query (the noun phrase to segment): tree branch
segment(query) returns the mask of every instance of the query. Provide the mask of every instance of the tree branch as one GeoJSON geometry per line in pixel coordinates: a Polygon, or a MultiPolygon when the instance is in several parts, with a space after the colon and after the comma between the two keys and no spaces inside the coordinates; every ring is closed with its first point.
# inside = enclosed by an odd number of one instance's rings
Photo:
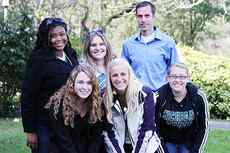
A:
{"type": "Polygon", "coordinates": [[[82,20],[81,21],[81,30],[85,31],[83,32],[88,32],[89,30],[89,29],[86,24],[87,20],[89,16],[89,7],[85,5],[80,5],[81,7],[85,9],[84,15],[82,20]]]}
{"type": "Polygon", "coordinates": [[[190,3],[192,4],[188,4],[180,3],[182,4],[178,7],[181,9],[191,9],[191,8],[200,4],[205,0],[199,0],[195,2],[190,3]]]}
{"type": "Polygon", "coordinates": [[[122,17],[124,15],[133,11],[136,5],[136,2],[135,2],[131,4],[131,6],[123,10],[122,10],[116,14],[115,14],[108,18],[108,19],[105,23],[103,27],[105,28],[107,26],[112,22],[112,20],[122,17]]]}

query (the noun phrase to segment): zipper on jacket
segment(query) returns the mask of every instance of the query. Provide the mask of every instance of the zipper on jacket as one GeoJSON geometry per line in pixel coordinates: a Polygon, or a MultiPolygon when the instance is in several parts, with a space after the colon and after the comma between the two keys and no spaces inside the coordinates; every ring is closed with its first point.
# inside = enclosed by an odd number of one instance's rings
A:
{"type": "Polygon", "coordinates": [[[125,116],[126,112],[122,110],[123,114],[123,118],[125,122],[125,130],[127,126],[128,134],[128,136],[132,144],[133,147],[134,145],[135,144],[130,132],[130,130],[128,126],[128,123],[127,114],[125,118],[125,116]]]}
{"type": "Polygon", "coordinates": [[[116,110],[120,113],[121,113],[122,116],[125,123],[125,131],[127,126],[128,133],[128,136],[132,144],[133,147],[135,144],[133,139],[130,133],[130,128],[129,130],[128,124],[127,117],[125,117],[126,111],[121,108],[123,107],[121,107],[119,102],[117,102],[119,101],[115,102],[115,106],[116,104],[115,109],[116,107],[117,106],[118,109],[117,108],[116,110]],[[117,110],[119,109],[120,110],[119,111],[117,110]]]}

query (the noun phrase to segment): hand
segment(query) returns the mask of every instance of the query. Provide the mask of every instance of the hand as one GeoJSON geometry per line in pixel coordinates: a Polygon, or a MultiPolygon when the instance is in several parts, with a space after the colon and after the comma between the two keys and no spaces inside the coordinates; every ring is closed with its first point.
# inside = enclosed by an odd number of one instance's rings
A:
{"type": "Polygon", "coordinates": [[[37,149],[38,145],[38,139],[36,134],[34,133],[27,133],[27,146],[31,148],[32,150],[37,149]]]}

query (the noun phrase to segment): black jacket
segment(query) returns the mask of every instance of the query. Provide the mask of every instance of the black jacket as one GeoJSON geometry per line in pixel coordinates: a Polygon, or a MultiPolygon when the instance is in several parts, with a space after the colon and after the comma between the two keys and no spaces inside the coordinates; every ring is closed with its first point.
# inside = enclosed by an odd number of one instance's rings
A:
{"type": "Polygon", "coordinates": [[[208,118],[209,114],[207,105],[207,101],[206,97],[203,92],[191,83],[187,83],[187,94],[185,98],[179,103],[174,100],[174,96],[168,83],[159,89],[159,95],[157,99],[156,110],[156,115],[155,113],[156,121],[156,125],[160,136],[163,140],[163,142],[168,142],[178,144],[186,144],[189,149],[190,153],[198,153],[202,152],[202,150],[207,139],[208,129],[208,118]]]}
{"type": "MultiPolygon", "coordinates": [[[[56,147],[59,153],[101,153],[101,149],[104,145],[104,138],[102,134],[103,130],[108,130],[112,131],[113,124],[109,123],[108,123],[104,117],[102,121],[98,121],[95,123],[89,123],[89,113],[87,113],[82,119],[79,114],[75,114],[74,121],[74,127],[64,125],[63,111],[63,107],[61,102],[59,109],[59,111],[55,118],[53,114],[54,113],[53,106],[51,106],[50,113],[50,120],[51,126],[53,133],[52,141],[56,147]]],[[[113,138],[114,140],[114,135],[113,138]]]]}
{"type": "Polygon", "coordinates": [[[54,50],[48,49],[41,49],[33,51],[27,63],[25,75],[22,87],[21,104],[21,108],[22,120],[24,131],[29,133],[36,132],[36,126],[38,122],[43,122],[45,125],[48,121],[48,114],[44,108],[44,106],[48,101],[49,97],[62,86],[64,85],[69,75],[72,70],[78,63],[76,52],[71,48],[65,48],[65,52],[68,57],[71,61],[71,64],[65,62],[61,60],[56,58],[54,50]]]}

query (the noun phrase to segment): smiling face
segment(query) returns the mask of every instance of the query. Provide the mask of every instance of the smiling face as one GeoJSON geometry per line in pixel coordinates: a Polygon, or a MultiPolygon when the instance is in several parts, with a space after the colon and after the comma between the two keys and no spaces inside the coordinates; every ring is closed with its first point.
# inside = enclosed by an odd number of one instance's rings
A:
{"type": "Polygon", "coordinates": [[[53,28],[49,31],[50,43],[51,47],[57,50],[58,51],[64,51],[64,49],[68,41],[67,35],[65,30],[64,27],[60,26],[57,26],[53,28]]]}
{"type": "Polygon", "coordinates": [[[129,73],[128,68],[123,65],[115,65],[117,66],[113,66],[110,71],[110,77],[111,83],[114,88],[119,95],[119,93],[123,94],[126,90],[128,86],[129,82],[129,73]]]}
{"type": "Polygon", "coordinates": [[[76,78],[75,80],[74,89],[74,90],[76,94],[80,99],[84,100],[88,98],[92,92],[93,87],[92,82],[90,78],[87,74],[83,72],[79,72],[79,73],[76,78]]]}
{"type": "Polygon", "coordinates": [[[106,49],[106,45],[104,41],[103,42],[102,38],[96,35],[95,35],[92,39],[90,43],[89,52],[90,56],[95,60],[98,61],[105,60],[106,53],[107,53],[106,49]]]}
{"type": "Polygon", "coordinates": [[[185,91],[186,89],[186,85],[189,79],[188,72],[187,70],[181,67],[173,66],[170,68],[170,72],[168,76],[167,75],[167,79],[172,90],[174,92],[180,93],[185,91]]]}
{"type": "Polygon", "coordinates": [[[137,19],[141,34],[145,36],[147,36],[151,34],[152,34],[153,30],[153,27],[154,23],[153,23],[155,18],[153,14],[150,6],[144,6],[146,7],[141,7],[137,9],[136,14],[137,19]]]}

